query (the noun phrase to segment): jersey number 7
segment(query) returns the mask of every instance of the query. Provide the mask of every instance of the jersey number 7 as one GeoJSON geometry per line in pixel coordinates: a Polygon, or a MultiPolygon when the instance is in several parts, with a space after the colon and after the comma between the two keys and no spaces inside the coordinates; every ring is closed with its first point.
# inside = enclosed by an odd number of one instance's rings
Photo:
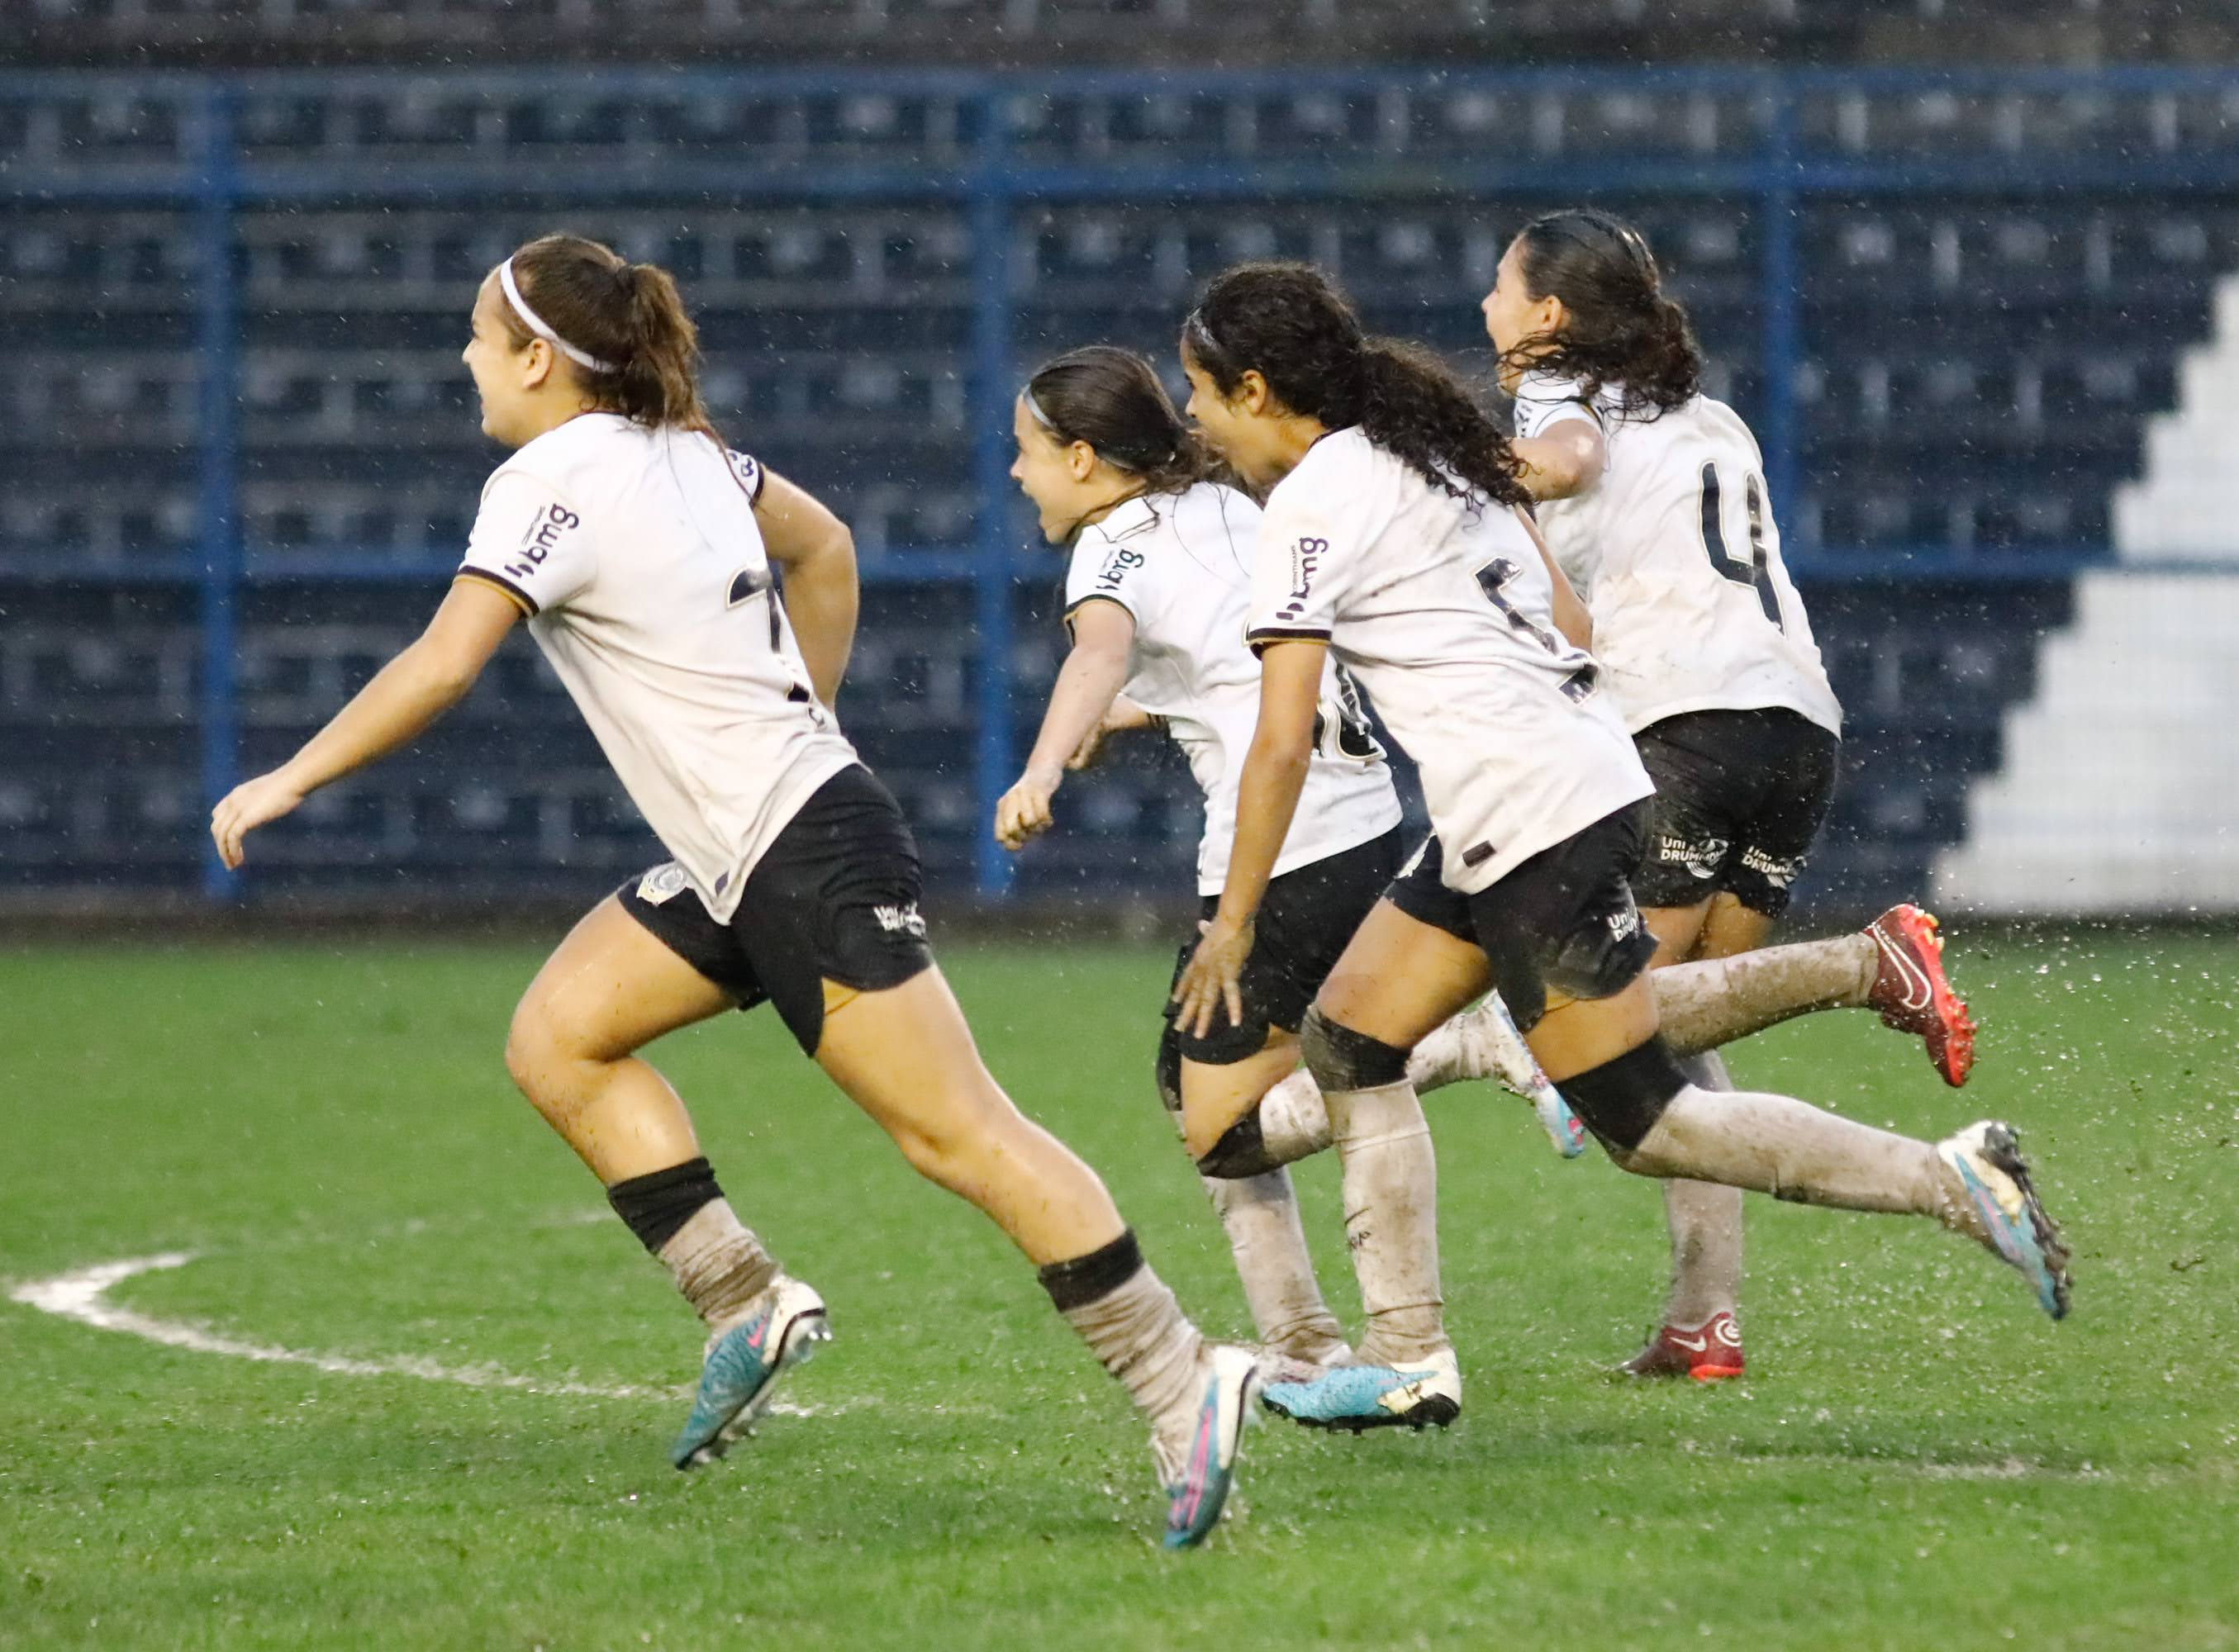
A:
{"type": "Polygon", "coordinates": [[[1722,489],[1716,465],[1707,461],[1701,468],[1699,513],[1703,545],[1714,568],[1730,581],[1752,587],[1767,620],[1784,634],[1784,623],[1777,588],[1768,574],[1768,554],[1765,541],[1766,508],[1764,484],[1754,472],[1745,474],[1744,484],[1748,539],[1747,553],[1739,554],[1727,544],[1724,528],[1722,489]]]}

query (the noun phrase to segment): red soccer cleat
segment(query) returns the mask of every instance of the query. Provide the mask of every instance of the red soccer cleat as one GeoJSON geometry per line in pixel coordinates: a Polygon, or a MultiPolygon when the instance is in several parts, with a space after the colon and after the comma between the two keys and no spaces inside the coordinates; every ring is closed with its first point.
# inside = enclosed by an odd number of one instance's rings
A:
{"type": "Polygon", "coordinates": [[[1689,1330],[1668,1325],[1663,1327],[1643,1350],[1618,1369],[1622,1374],[1646,1377],[1685,1376],[1701,1383],[1741,1377],[1744,1373],[1744,1358],[1738,1326],[1731,1312],[1720,1311],[1698,1329],[1689,1330]]]}
{"type": "Polygon", "coordinates": [[[1972,1065],[1975,1025],[1963,1001],[1950,986],[1941,963],[1942,943],[1936,918],[1915,906],[1902,903],[1889,909],[1864,930],[1878,949],[1877,972],[1867,1002],[1890,1028],[1922,1036],[1932,1065],[1950,1087],[1964,1085],[1972,1065]]]}

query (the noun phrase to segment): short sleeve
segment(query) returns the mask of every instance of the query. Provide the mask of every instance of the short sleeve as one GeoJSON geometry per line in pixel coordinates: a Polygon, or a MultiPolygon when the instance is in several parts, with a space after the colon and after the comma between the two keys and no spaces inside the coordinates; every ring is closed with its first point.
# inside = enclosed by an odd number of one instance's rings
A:
{"type": "Polygon", "coordinates": [[[1140,627],[1155,605],[1155,578],[1145,543],[1130,543],[1132,536],[1116,538],[1093,528],[1083,532],[1075,543],[1068,569],[1066,590],[1066,611],[1067,619],[1085,603],[1095,600],[1108,600],[1125,608],[1140,627]]]}
{"type": "Polygon", "coordinates": [[[767,478],[767,473],[757,459],[742,452],[726,448],[725,455],[734,477],[752,504],[758,505],[767,478]]]}
{"type": "Polygon", "coordinates": [[[1598,427],[1603,424],[1602,415],[1578,381],[1545,374],[1528,374],[1518,386],[1513,418],[1515,436],[1525,439],[1537,437],[1563,418],[1591,419],[1598,427]]]}
{"type": "Polygon", "coordinates": [[[548,483],[523,471],[501,470],[486,488],[459,574],[493,585],[511,595],[530,616],[561,606],[588,586],[596,568],[591,534],[580,514],[548,483]]]}
{"type": "Polygon", "coordinates": [[[1292,639],[1325,640],[1332,634],[1346,561],[1359,553],[1354,537],[1325,505],[1279,487],[1262,515],[1254,559],[1246,640],[1255,653],[1270,642],[1292,639]]]}

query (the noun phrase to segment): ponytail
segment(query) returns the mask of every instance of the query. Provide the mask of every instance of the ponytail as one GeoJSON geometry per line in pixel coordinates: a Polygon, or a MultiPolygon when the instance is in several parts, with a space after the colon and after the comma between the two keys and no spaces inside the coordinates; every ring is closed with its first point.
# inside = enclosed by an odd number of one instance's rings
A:
{"type": "MultiPolygon", "coordinates": [[[[514,276],[535,315],[573,349],[567,351],[586,392],[598,405],[647,426],[712,429],[696,381],[700,358],[697,332],[668,272],[653,263],[630,264],[610,248],[585,237],[555,233],[526,243],[510,260],[514,276]]],[[[508,309],[505,320],[516,345],[526,345],[533,331],[519,314],[508,309]]]]}
{"type": "Polygon", "coordinates": [[[1100,461],[1141,480],[1141,493],[1153,495],[1177,494],[1204,480],[1229,480],[1226,469],[1182,420],[1150,362],[1134,352],[1099,344],[1073,350],[1046,363],[1031,376],[1022,394],[1031,415],[1060,442],[1086,441],[1100,461]]]}
{"type": "Polygon", "coordinates": [[[1571,209],[1533,219],[1517,236],[1521,275],[1531,300],[1554,295],[1564,304],[1567,321],[1559,331],[1522,338],[1503,358],[1503,366],[1524,372],[1543,372],[1577,381],[1588,399],[1611,390],[1625,416],[1650,421],[1700,394],[1704,360],[1684,308],[1663,294],[1660,272],[1640,231],[1607,212],[1571,209]]]}
{"type": "Polygon", "coordinates": [[[1434,486],[1473,505],[1527,502],[1507,438],[1438,356],[1411,342],[1365,336],[1350,304],[1320,270],[1299,263],[1259,262],[1236,266],[1216,277],[1184,326],[1184,354],[1226,396],[1232,395],[1246,370],[1258,370],[1281,406],[1334,428],[1354,428],[1434,486]]]}

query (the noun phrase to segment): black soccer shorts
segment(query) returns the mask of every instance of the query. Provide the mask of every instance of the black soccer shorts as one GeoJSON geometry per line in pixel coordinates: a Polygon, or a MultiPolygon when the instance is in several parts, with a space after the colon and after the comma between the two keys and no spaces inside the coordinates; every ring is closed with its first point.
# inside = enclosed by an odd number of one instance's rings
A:
{"type": "Polygon", "coordinates": [[[1493,984],[1519,1030],[1529,1031],[1545,1016],[1548,986],[1575,998],[1605,998],[1623,990],[1647,969],[1657,944],[1641,919],[1629,879],[1643,853],[1651,814],[1649,799],[1626,806],[1522,862],[1501,879],[1476,894],[1464,894],[1443,884],[1441,845],[1433,834],[1385,894],[1405,914],[1482,948],[1492,968],[1493,984]]]}
{"type": "MultiPolygon", "coordinates": [[[[1373,839],[1271,879],[1255,921],[1254,943],[1238,985],[1245,1016],[1240,1025],[1230,1025],[1225,1005],[1216,1008],[1209,1031],[1203,1038],[1177,1026],[1173,1032],[1183,1058],[1205,1065],[1228,1065],[1245,1060],[1265,1047],[1271,1026],[1295,1034],[1322,984],[1401,863],[1404,852],[1401,829],[1397,826],[1373,839]]],[[[1179,947],[1173,980],[1177,985],[1199,941],[1195,932],[1179,947]]],[[[1205,897],[1199,918],[1209,920],[1218,908],[1218,897],[1205,897]]],[[[1173,1024],[1179,1009],[1170,998],[1165,1007],[1166,1020],[1173,1024]]]]}
{"type": "Polygon", "coordinates": [[[1652,908],[1692,906],[1718,892],[1731,892],[1743,906],[1772,919],[1782,915],[1832,806],[1839,764],[1840,738],[1791,709],[1778,707],[1744,711],[1711,710],[1664,718],[1640,731],[1635,743],[1658,791],[1647,851],[1632,886],[1642,906],[1652,908]]]}
{"type": "Polygon", "coordinates": [[[825,1018],[825,981],[862,992],[897,987],[929,967],[933,960],[920,907],[921,866],[914,839],[893,795],[860,764],[841,771],[819,788],[779,834],[749,875],[728,923],[714,920],[674,862],[623,885],[618,894],[623,908],[697,972],[748,1010],[768,1000],[806,1053],[815,1055],[825,1018]]]}

